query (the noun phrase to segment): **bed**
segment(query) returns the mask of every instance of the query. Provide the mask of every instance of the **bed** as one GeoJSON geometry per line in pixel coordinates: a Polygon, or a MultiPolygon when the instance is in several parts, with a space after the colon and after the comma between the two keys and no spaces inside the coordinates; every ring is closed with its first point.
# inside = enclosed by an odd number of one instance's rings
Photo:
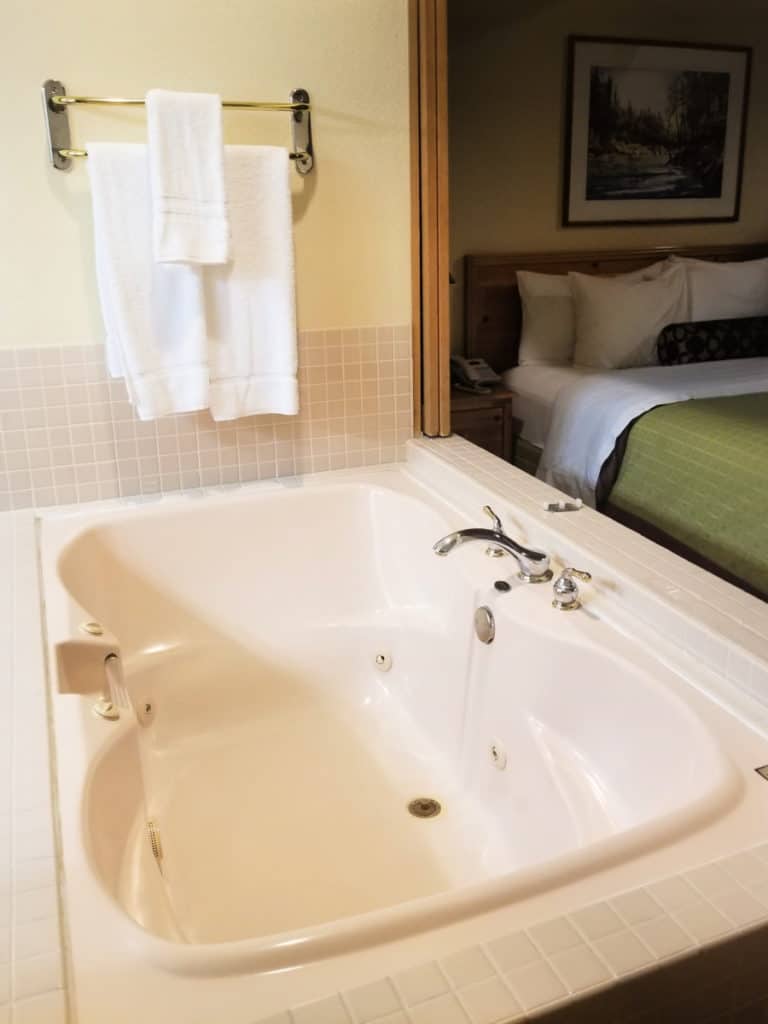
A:
{"type": "Polygon", "coordinates": [[[515,463],[591,504],[604,513],[764,599],[768,599],[768,477],[768,358],[736,359],[683,366],[657,366],[608,371],[572,365],[517,365],[522,325],[522,307],[517,282],[518,271],[552,274],[578,273],[609,276],[642,270],[669,256],[731,263],[768,257],[768,245],[597,252],[479,255],[465,256],[465,333],[467,354],[484,358],[503,377],[505,386],[514,393],[514,419],[521,424],[515,443],[515,463]]]}

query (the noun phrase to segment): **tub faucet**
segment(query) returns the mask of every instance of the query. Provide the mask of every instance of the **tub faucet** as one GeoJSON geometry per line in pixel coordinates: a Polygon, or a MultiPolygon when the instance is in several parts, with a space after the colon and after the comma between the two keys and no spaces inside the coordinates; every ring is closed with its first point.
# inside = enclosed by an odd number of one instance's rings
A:
{"type": "Polygon", "coordinates": [[[509,554],[516,560],[519,568],[518,579],[528,583],[538,583],[550,580],[553,574],[549,567],[550,558],[547,554],[536,549],[529,549],[519,544],[503,532],[502,522],[489,505],[482,508],[493,522],[493,529],[473,528],[459,530],[447,535],[436,542],[432,548],[437,555],[445,556],[457,546],[467,541],[477,540],[486,542],[489,546],[488,554],[509,554]]]}

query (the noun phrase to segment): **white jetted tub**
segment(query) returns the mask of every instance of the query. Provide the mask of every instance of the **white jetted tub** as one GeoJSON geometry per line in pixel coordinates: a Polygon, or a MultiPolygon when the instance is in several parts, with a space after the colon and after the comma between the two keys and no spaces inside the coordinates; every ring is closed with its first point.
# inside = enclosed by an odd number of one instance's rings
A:
{"type": "Polygon", "coordinates": [[[446,558],[435,557],[432,544],[453,528],[478,524],[422,486],[402,468],[386,468],[263,485],[220,495],[52,516],[43,520],[41,546],[55,725],[66,897],[77,978],[78,908],[89,919],[82,932],[155,971],[197,979],[252,975],[328,959],[471,919],[692,836],[742,805],[757,739],[589,609],[563,615],[551,607],[551,586],[519,583],[512,559],[487,559],[482,544],[466,544],[446,558]],[[119,721],[103,720],[92,713],[107,654],[112,672],[120,665],[124,689],[119,721]],[[495,616],[496,639],[487,646],[476,638],[472,616],[482,604],[495,616]],[[493,578],[512,579],[508,593],[492,588],[493,578]]]}

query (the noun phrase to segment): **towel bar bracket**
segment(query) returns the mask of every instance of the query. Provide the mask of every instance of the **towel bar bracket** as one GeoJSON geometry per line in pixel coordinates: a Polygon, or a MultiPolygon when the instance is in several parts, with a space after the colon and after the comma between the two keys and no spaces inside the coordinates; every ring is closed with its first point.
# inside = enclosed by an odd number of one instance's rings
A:
{"type": "Polygon", "coordinates": [[[295,162],[296,169],[302,176],[308,174],[313,168],[314,158],[311,129],[310,96],[305,89],[295,89],[290,92],[290,101],[294,104],[306,104],[308,109],[294,109],[291,115],[293,151],[290,156],[295,162]]]}
{"type": "Polygon", "coordinates": [[[70,132],[68,115],[66,106],[55,106],[51,99],[55,96],[62,96],[66,94],[66,89],[60,81],[49,79],[44,84],[42,90],[44,109],[46,118],[48,147],[50,161],[53,167],[60,170],[66,170],[71,167],[72,159],[68,152],[71,146],[70,132]]]}
{"type": "MultiPolygon", "coordinates": [[[[68,116],[69,105],[84,103],[130,105],[142,105],[144,100],[74,96],[67,96],[65,86],[58,80],[49,79],[43,85],[42,92],[46,122],[50,163],[55,169],[66,170],[70,168],[74,157],[87,157],[87,150],[72,148],[68,116]]],[[[314,157],[311,127],[311,107],[309,94],[304,88],[291,91],[289,103],[223,102],[222,106],[248,109],[290,111],[293,149],[290,155],[299,174],[306,175],[314,168],[314,157]]]]}

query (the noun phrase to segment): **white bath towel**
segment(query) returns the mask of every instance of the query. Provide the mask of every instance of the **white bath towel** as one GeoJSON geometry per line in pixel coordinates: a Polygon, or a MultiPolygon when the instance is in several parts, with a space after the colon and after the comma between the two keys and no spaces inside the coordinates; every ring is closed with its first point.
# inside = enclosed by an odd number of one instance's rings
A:
{"type": "Polygon", "coordinates": [[[141,420],[206,408],[208,401],[208,358],[201,269],[184,265],[160,264],[153,262],[147,153],[145,145],[88,143],[88,165],[92,195],[98,288],[106,331],[107,361],[112,376],[124,376],[130,396],[141,420]]]}
{"type": "Polygon", "coordinates": [[[227,420],[260,413],[296,414],[298,401],[292,224],[288,153],[284,148],[229,146],[225,148],[225,168],[231,227],[231,261],[227,266],[204,268],[210,364],[210,409],[214,420],[227,420]]]}
{"type": "Polygon", "coordinates": [[[229,258],[229,231],[223,158],[221,103],[219,95],[152,90],[146,96],[150,176],[152,199],[154,254],[157,262],[182,262],[207,265],[224,264],[229,258]]]}

